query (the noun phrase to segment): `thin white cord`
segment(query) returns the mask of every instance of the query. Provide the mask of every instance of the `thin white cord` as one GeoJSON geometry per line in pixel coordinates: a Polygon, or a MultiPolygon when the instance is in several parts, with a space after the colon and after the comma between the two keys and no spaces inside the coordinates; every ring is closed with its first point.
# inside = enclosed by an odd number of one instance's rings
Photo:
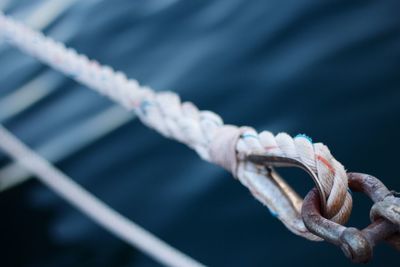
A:
{"type": "MultiPolygon", "coordinates": [[[[36,148],[36,152],[43,156],[51,163],[55,163],[94,143],[111,132],[134,119],[136,115],[127,112],[119,106],[113,106],[95,116],[85,120],[80,123],[69,128],[53,138],[48,139],[44,144],[36,148]]],[[[1,168],[0,169],[0,193],[24,182],[28,180],[31,176],[29,171],[20,167],[18,163],[13,162],[1,168]]],[[[2,109],[0,106],[0,114],[2,109]]]]}
{"type": "Polygon", "coordinates": [[[89,217],[109,231],[133,246],[137,248],[162,264],[175,267],[196,267],[205,266],[177,250],[128,219],[109,207],[80,186],[69,177],[56,168],[29,148],[10,132],[0,124],[0,148],[11,157],[35,175],[41,181],[89,217]]]}

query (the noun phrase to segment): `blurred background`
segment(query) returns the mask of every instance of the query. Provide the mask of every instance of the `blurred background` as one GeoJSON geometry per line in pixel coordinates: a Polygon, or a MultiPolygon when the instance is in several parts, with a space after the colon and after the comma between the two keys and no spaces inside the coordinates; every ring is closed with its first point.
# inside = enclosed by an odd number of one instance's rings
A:
{"type": "MultiPolygon", "coordinates": [[[[227,124],[254,126],[257,130],[284,131],[292,135],[305,132],[316,142],[324,142],[340,162],[350,171],[364,172],[377,176],[390,188],[400,190],[400,180],[398,175],[400,120],[400,2],[396,0],[376,1],[310,1],[180,0],[118,0],[110,1],[88,0],[1,0],[0,8],[3,12],[101,62],[121,71],[156,90],[173,90],[184,100],[193,101],[199,108],[213,110],[222,116],[227,124]]],[[[182,251],[209,266],[353,266],[336,246],[325,243],[310,242],[292,234],[224,170],[203,161],[185,146],[166,139],[141,124],[133,114],[5,44],[0,44],[0,121],[25,142],[87,189],[112,207],[182,251]]],[[[0,152],[0,230],[1,266],[159,266],[156,262],[109,234],[37,181],[0,152]]],[[[368,224],[371,203],[365,196],[354,194],[354,209],[349,225],[362,227],[368,224]]],[[[374,258],[368,266],[398,266],[399,254],[383,243],[376,248],[374,258]]],[[[314,185],[304,173],[284,171],[290,183],[304,195],[314,185]]]]}

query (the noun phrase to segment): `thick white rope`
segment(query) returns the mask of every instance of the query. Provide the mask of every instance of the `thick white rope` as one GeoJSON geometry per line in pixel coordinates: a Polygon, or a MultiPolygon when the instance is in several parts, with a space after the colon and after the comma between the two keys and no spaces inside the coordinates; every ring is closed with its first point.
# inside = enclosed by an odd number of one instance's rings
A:
{"type": "Polygon", "coordinates": [[[258,134],[254,129],[247,127],[239,127],[224,125],[222,119],[215,113],[208,111],[199,111],[191,102],[181,102],[178,96],[172,92],[163,92],[157,93],[146,87],[141,87],[136,80],[127,79],[123,72],[115,72],[110,67],[100,65],[97,61],[89,60],[86,56],[77,54],[75,50],[66,47],[61,43],[56,42],[39,32],[33,31],[0,13],[0,34],[9,43],[94,90],[109,97],[130,110],[134,110],[143,123],[159,132],[165,136],[179,141],[194,149],[203,159],[220,165],[232,172],[252,193],[256,198],[264,204],[292,231],[297,234],[310,239],[315,239],[315,236],[308,232],[299,216],[272,182],[265,178],[256,165],[246,160],[247,155],[254,154],[275,155],[298,160],[307,165],[316,175],[321,183],[327,197],[326,217],[338,223],[345,223],[350,215],[352,203],[351,196],[347,190],[347,177],[344,167],[334,159],[327,147],[319,143],[314,144],[306,137],[301,135],[293,138],[283,132],[275,136],[267,131],[258,134]]]}
{"type": "Polygon", "coordinates": [[[69,177],[56,168],[25,145],[17,138],[0,124],[0,148],[33,174],[42,182],[100,225],[123,240],[147,254],[165,266],[182,267],[199,267],[204,266],[196,261],[167,244],[103,203],[76,183],[69,177]]]}

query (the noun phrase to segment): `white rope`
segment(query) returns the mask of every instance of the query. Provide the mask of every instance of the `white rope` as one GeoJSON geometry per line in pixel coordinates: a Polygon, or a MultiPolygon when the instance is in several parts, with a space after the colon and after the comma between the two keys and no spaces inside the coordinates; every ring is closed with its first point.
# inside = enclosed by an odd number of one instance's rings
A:
{"type": "MultiPolygon", "coordinates": [[[[111,132],[125,124],[132,121],[135,117],[133,113],[128,113],[119,106],[112,106],[106,110],[69,128],[56,136],[54,138],[46,139],[46,143],[36,148],[36,151],[51,163],[56,163],[94,143],[111,132]]],[[[31,178],[30,172],[22,168],[16,163],[13,162],[1,168],[0,169],[0,193],[24,182],[31,178]]],[[[0,106],[0,111],[3,109],[0,106]]]]}
{"type": "Polygon", "coordinates": [[[58,43],[38,32],[33,31],[5,16],[0,14],[0,33],[9,43],[94,90],[109,97],[130,110],[134,110],[142,122],[165,136],[179,141],[194,149],[203,159],[221,165],[233,173],[251,192],[256,198],[264,204],[293,232],[306,238],[315,239],[315,236],[308,232],[299,216],[298,211],[293,209],[273,183],[267,179],[254,164],[247,161],[245,156],[253,154],[275,155],[298,160],[307,165],[316,175],[320,181],[327,197],[326,217],[338,223],[346,222],[350,214],[352,203],[351,196],[347,191],[347,177],[344,167],[334,159],[327,147],[319,143],[313,144],[304,135],[293,138],[283,133],[276,136],[266,131],[258,134],[253,128],[245,127],[226,126],[217,114],[209,111],[199,111],[191,102],[182,102],[176,94],[171,92],[156,93],[149,88],[140,86],[136,80],[128,80],[122,72],[114,72],[110,67],[100,65],[97,61],[89,60],[86,56],[78,54],[75,50],[66,48],[62,43],[58,43]]]}
{"type": "Polygon", "coordinates": [[[172,247],[109,207],[76,183],[69,177],[56,168],[43,158],[31,150],[0,124],[0,148],[33,174],[41,181],[97,223],[123,240],[147,254],[162,264],[175,267],[199,267],[204,266],[172,247]]]}

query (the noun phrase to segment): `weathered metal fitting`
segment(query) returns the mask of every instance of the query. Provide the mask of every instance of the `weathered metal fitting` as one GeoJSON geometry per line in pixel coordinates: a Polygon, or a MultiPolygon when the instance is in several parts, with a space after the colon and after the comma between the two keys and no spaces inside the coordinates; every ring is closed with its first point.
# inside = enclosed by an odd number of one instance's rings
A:
{"type": "Polygon", "coordinates": [[[400,198],[392,196],[389,196],[385,198],[385,199],[374,204],[371,209],[370,214],[371,221],[375,221],[379,218],[383,218],[395,224],[400,228],[400,198]]]}
{"type": "MultiPolygon", "coordinates": [[[[298,160],[284,157],[267,155],[259,154],[261,155],[254,154],[247,156],[247,160],[256,164],[271,167],[296,167],[301,169],[308,173],[314,182],[320,196],[320,202],[323,213],[325,213],[327,204],[326,203],[327,198],[324,190],[322,184],[314,172],[306,165],[298,160]]],[[[295,191],[282,179],[278,184],[281,190],[286,194],[288,199],[291,199],[295,191]]],[[[300,202],[297,198],[294,202],[300,202]]]]}
{"type": "Polygon", "coordinates": [[[359,230],[355,228],[342,226],[325,218],[321,215],[320,202],[318,191],[315,188],[308,193],[303,202],[302,213],[303,222],[309,231],[327,241],[341,247],[346,256],[354,262],[361,263],[366,263],[373,257],[373,248],[380,240],[386,240],[398,249],[400,248],[399,215],[397,212],[400,207],[399,201],[385,186],[381,181],[374,177],[369,175],[356,173],[349,173],[349,188],[356,192],[362,192],[369,196],[376,203],[371,212],[371,218],[373,222],[363,230],[359,230]]]}
{"type": "Polygon", "coordinates": [[[356,228],[350,227],[344,230],[339,237],[341,242],[340,246],[342,250],[347,257],[353,261],[361,262],[362,263],[367,262],[371,258],[372,254],[372,248],[369,242],[360,230],[356,228]]]}

